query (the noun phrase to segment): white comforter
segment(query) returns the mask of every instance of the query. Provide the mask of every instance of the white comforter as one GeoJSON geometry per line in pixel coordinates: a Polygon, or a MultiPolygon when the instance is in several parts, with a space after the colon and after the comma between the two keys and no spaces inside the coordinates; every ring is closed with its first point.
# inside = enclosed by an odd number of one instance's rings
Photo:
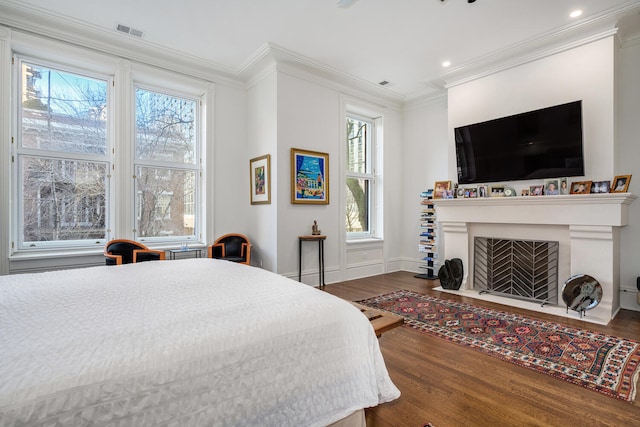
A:
{"type": "Polygon", "coordinates": [[[400,394],[389,378],[374,332],[366,318],[349,303],[305,285],[261,269],[213,259],[185,259],[0,277],[0,425],[127,426],[173,425],[178,426],[324,426],[357,410],[395,399],[400,394]]]}

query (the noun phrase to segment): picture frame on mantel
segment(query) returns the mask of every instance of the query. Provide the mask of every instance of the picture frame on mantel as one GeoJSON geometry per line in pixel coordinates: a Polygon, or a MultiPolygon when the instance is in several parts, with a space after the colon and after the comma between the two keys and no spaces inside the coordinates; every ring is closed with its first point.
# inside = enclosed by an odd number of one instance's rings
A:
{"type": "Polygon", "coordinates": [[[252,205],[263,204],[271,204],[270,165],[270,155],[268,154],[263,156],[257,157],[250,160],[250,185],[251,203],[252,205]]]}
{"type": "Polygon", "coordinates": [[[611,187],[611,193],[623,193],[628,191],[628,190],[632,175],[619,175],[614,178],[613,183],[611,187]]]}
{"type": "Polygon", "coordinates": [[[451,190],[451,186],[452,184],[450,180],[448,181],[436,181],[434,187],[433,197],[434,199],[438,199],[445,198],[445,191],[447,190],[451,190]]]}

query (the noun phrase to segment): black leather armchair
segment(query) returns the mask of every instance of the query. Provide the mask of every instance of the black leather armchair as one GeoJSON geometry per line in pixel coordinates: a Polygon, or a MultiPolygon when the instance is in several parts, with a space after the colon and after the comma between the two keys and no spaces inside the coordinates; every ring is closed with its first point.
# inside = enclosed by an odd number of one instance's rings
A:
{"type": "Polygon", "coordinates": [[[213,244],[208,246],[208,257],[211,258],[221,259],[244,264],[250,265],[251,251],[252,246],[247,237],[241,234],[230,233],[219,237],[213,244]]]}
{"type": "Polygon", "coordinates": [[[104,253],[106,265],[116,265],[139,262],[157,260],[164,260],[166,255],[164,251],[150,249],[141,243],[125,239],[116,239],[108,242],[105,246],[104,253]]]}

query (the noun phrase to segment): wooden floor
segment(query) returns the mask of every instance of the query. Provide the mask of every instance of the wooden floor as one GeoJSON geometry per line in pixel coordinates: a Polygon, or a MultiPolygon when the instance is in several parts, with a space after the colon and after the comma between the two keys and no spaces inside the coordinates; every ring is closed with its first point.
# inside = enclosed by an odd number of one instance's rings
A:
{"type": "MultiPolygon", "coordinates": [[[[390,376],[402,394],[398,400],[366,410],[367,427],[420,427],[427,422],[433,423],[435,427],[468,426],[640,426],[640,391],[634,403],[624,402],[558,379],[503,361],[406,327],[398,327],[381,335],[380,344],[390,376]]],[[[440,292],[431,288],[439,286],[439,282],[414,278],[412,273],[399,272],[328,285],[325,291],[348,300],[357,300],[400,289],[405,289],[439,297],[458,300],[485,307],[514,312],[548,321],[552,321],[640,341],[640,312],[624,310],[606,326],[539,313],[440,292]]]]}

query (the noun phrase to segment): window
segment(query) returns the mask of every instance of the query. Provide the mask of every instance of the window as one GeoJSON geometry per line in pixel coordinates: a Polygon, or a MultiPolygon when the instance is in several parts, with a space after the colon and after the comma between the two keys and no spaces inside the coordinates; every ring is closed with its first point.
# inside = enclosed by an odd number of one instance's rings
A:
{"type": "Polygon", "coordinates": [[[84,61],[81,50],[71,49],[63,54],[70,62],[63,64],[16,55],[13,75],[15,96],[15,142],[12,146],[12,247],[15,252],[48,250],[58,252],[73,248],[100,248],[108,239],[121,238],[171,245],[188,240],[200,240],[203,221],[200,217],[204,203],[202,143],[205,137],[201,124],[207,101],[212,95],[212,84],[140,64],[116,63],[107,56],[84,61]],[[91,72],[79,67],[91,67],[91,72]]]}
{"type": "Polygon", "coordinates": [[[136,188],[136,225],[137,235],[142,241],[150,238],[177,237],[182,238],[194,238],[194,206],[198,204],[196,187],[199,168],[197,148],[197,130],[198,104],[197,100],[162,93],[137,86],[136,91],[136,128],[134,165],[136,188]]]}
{"type": "Polygon", "coordinates": [[[350,114],[346,120],[347,133],[346,156],[347,169],[346,174],[346,229],[348,238],[367,237],[373,237],[377,233],[374,226],[376,222],[375,213],[376,184],[375,175],[375,125],[374,120],[361,118],[350,114]]]}
{"type": "Polygon", "coordinates": [[[108,79],[87,76],[32,62],[19,61],[18,141],[16,161],[17,169],[18,220],[19,224],[18,248],[39,248],[93,244],[97,241],[104,242],[106,234],[108,194],[107,187],[107,176],[110,166],[108,155],[108,79]]]}

